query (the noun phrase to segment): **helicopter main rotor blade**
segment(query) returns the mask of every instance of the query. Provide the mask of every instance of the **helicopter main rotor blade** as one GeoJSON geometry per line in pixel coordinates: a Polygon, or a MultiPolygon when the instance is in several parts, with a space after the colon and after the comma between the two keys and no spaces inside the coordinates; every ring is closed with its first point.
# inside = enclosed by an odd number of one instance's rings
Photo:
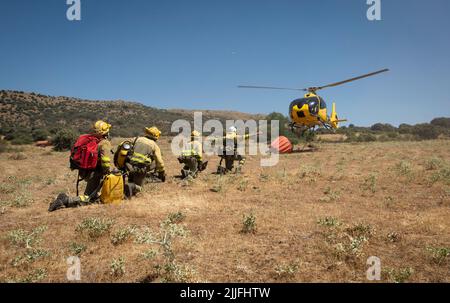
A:
{"type": "Polygon", "coordinates": [[[307,89],[288,88],[275,87],[259,86],[245,86],[241,85],[237,87],[240,88],[244,88],[261,89],[267,89],[282,90],[286,90],[303,91],[307,91],[307,89]]]}
{"type": "Polygon", "coordinates": [[[342,81],[330,84],[324,86],[316,87],[312,88],[315,90],[319,90],[330,87],[334,87],[340,85],[350,82],[354,81],[368,77],[372,76],[389,71],[389,69],[385,69],[381,70],[367,74],[349,79],[342,81]]]}

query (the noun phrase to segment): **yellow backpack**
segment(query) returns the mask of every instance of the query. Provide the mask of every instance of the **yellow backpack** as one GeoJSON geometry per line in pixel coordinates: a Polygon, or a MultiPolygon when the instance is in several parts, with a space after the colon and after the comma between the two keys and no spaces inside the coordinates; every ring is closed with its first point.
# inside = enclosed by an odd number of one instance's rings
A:
{"type": "Polygon", "coordinates": [[[120,143],[117,148],[116,152],[114,154],[114,162],[115,166],[121,170],[125,170],[125,164],[130,156],[133,152],[133,148],[137,138],[132,142],[127,140],[120,143]]]}
{"type": "Polygon", "coordinates": [[[123,201],[124,197],[124,182],[123,178],[121,174],[110,174],[105,177],[103,184],[101,192],[100,199],[104,204],[119,204],[123,201]]]}

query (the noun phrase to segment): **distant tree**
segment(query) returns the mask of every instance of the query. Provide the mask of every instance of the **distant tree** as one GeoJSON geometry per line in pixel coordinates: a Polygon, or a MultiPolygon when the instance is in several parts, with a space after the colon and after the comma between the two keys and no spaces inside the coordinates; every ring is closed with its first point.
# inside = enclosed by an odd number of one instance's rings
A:
{"type": "Polygon", "coordinates": [[[289,129],[288,131],[288,126],[287,126],[289,121],[287,117],[280,113],[274,112],[266,116],[267,123],[269,128],[270,126],[271,121],[279,120],[279,134],[280,136],[284,136],[288,135],[289,129]]]}
{"type": "MultiPolygon", "coordinates": [[[[289,127],[289,119],[281,113],[274,112],[266,116],[267,123],[269,128],[272,120],[279,120],[279,135],[287,137],[291,142],[293,144],[298,144],[299,140],[297,136],[293,133],[292,132],[289,127]]],[[[268,134],[268,138],[270,141],[271,135],[270,128],[268,134]]],[[[306,134],[305,132],[304,135],[306,134]]],[[[310,136],[309,139],[311,138],[310,136]]]]}
{"type": "Polygon", "coordinates": [[[386,132],[391,132],[396,130],[397,129],[393,126],[389,124],[388,124],[377,123],[373,125],[369,128],[373,131],[386,132]]]}
{"type": "Polygon", "coordinates": [[[427,123],[423,123],[425,124],[418,124],[414,126],[413,125],[412,134],[414,134],[418,139],[425,140],[429,140],[438,138],[438,137],[441,133],[440,128],[427,123]]]}
{"type": "Polygon", "coordinates": [[[445,128],[450,129],[450,118],[446,118],[442,117],[443,118],[436,118],[432,120],[430,124],[435,126],[439,126],[445,128]]]}
{"type": "Polygon", "coordinates": [[[412,133],[413,129],[413,126],[408,124],[407,124],[404,123],[399,125],[399,133],[404,134],[412,133]]]}
{"type": "Polygon", "coordinates": [[[63,151],[70,150],[73,145],[77,139],[78,135],[75,131],[68,129],[69,130],[64,129],[59,131],[58,131],[52,139],[52,142],[54,146],[54,150],[57,151],[63,151]]]}

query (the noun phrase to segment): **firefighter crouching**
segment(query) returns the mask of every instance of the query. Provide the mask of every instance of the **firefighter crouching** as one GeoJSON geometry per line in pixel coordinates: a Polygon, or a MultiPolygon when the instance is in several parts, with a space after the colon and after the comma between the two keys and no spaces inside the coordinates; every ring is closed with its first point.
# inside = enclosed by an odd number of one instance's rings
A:
{"type": "Polygon", "coordinates": [[[180,157],[178,157],[179,164],[185,164],[181,171],[181,175],[183,179],[189,177],[196,178],[199,171],[203,171],[206,167],[208,162],[203,162],[202,156],[203,154],[203,149],[201,141],[200,143],[201,138],[201,134],[197,131],[194,130],[191,134],[191,141],[186,144],[183,149],[180,157]]]}
{"type": "Polygon", "coordinates": [[[166,178],[164,163],[160,149],[156,142],[161,137],[161,131],[155,127],[151,127],[149,128],[145,128],[145,136],[141,137],[137,137],[134,141],[132,148],[133,149],[128,159],[125,164],[126,169],[128,172],[128,182],[125,186],[125,194],[128,198],[140,192],[141,192],[148,172],[154,167],[158,178],[164,183],[166,178]]]}
{"type": "Polygon", "coordinates": [[[51,212],[61,208],[83,206],[95,202],[99,199],[99,192],[101,188],[103,178],[111,172],[111,143],[109,139],[109,132],[112,125],[100,120],[94,124],[92,133],[88,135],[84,135],[80,136],[72,150],[71,157],[71,169],[78,169],[79,173],[77,184],[77,192],[78,190],[78,182],[82,180],[87,182],[84,194],[76,197],[70,197],[64,193],[59,194],[57,198],[51,203],[48,210],[51,212]],[[82,153],[83,149],[93,155],[94,151],[98,152],[97,157],[91,160],[82,153]]]}
{"type": "Polygon", "coordinates": [[[233,171],[234,167],[234,162],[237,160],[238,164],[236,168],[235,173],[241,173],[242,168],[246,161],[246,157],[238,152],[238,140],[242,139],[246,141],[252,136],[256,136],[260,134],[260,132],[253,135],[247,134],[241,136],[237,134],[237,129],[235,126],[231,126],[226,134],[222,139],[222,152],[219,157],[220,157],[220,161],[219,165],[217,169],[217,174],[222,175],[233,171]],[[225,167],[221,166],[223,161],[225,161],[225,167]]]}

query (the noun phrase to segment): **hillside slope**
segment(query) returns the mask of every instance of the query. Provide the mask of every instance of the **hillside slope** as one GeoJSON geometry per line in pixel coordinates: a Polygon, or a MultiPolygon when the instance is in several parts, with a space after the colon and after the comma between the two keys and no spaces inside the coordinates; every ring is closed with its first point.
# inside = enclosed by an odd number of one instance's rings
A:
{"type": "MultiPolygon", "coordinates": [[[[156,125],[166,134],[170,133],[170,128],[173,121],[180,119],[192,120],[194,111],[176,109],[172,110],[160,109],[144,105],[139,103],[120,100],[114,101],[100,101],[86,100],[68,97],[55,97],[32,93],[1,90],[0,95],[0,128],[5,129],[12,127],[55,129],[65,127],[84,132],[96,119],[105,119],[113,125],[113,135],[126,137],[139,134],[144,126],[156,125]]],[[[203,112],[203,119],[218,119],[222,121],[240,119],[257,119],[262,116],[233,112],[208,110],[203,112]]]]}

